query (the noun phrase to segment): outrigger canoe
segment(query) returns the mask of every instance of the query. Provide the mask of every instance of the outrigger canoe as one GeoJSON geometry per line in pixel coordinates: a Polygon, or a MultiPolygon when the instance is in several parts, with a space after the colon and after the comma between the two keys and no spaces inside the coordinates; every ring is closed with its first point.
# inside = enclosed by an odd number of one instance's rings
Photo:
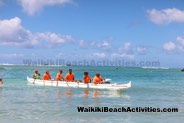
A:
{"type": "MultiPolygon", "coordinates": [[[[129,83],[125,84],[119,84],[115,83],[111,84],[110,83],[100,84],[89,83],[87,84],[80,82],[70,82],[64,81],[48,80],[44,80],[31,78],[27,77],[27,80],[29,83],[30,84],[38,85],[43,86],[53,86],[64,87],[79,88],[85,88],[100,89],[116,90],[122,90],[127,89],[131,87],[131,80],[129,83]]],[[[110,79],[106,79],[106,83],[108,81],[110,81],[110,79]]]]}

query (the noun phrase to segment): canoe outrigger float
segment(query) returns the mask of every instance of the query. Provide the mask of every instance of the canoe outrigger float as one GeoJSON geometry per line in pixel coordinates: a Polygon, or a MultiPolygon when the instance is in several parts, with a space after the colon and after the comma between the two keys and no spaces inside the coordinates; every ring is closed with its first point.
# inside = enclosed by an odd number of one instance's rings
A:
{"type": "Polygon", "coordinates": [[[131,87],[131,80],[129,83],[125,84],[119,84],[115,83],[111,84],[109,83],[110,79],[106,79],[104,84],[98,84],[90,83],[86,84],[81,82],[70,82],[64,81],[48,80],[44,80],[31,78],[27,77],[27,81],[31,84],[43,86],[53,86],[64,87],[79,88],[85,88],[100,89],[116,90],[123,90],[127,89],[131,87]]]}

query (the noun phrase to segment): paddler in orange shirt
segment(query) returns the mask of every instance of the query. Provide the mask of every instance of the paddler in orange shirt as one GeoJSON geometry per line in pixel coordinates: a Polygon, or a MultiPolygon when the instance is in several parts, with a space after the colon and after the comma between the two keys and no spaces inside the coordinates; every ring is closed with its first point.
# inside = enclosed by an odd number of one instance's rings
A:
{"type": "Polygon", "coordinates": [[[103,79],[100,75],[100,73],[96,73],[96,75],[93,79],[94,84],[102,84],[103,83],[103,79]]]}
{"type": "Polygon", "coordinates": [[[43,80],[51,80],[51,74],[50,76],[49,71],[45,71],[47,72],[43,75],[43,80]]]}
{"type": "Polygon", "coordinates": [[[91,81],[91,77],[90,77],[88,72],[84,72],[83,80],[85,84],[92,82],[91,81]]]}
{"type": "Polygon", "coordinates": [[[64,71],[60,70],[59,71],[56,76],[56,80],[59,81],[65,80],[64,79],[62,75],[62,72],[64,71]]]}
{"type": "Polygon", "coordinates": [[[72,73],[72,69],[69,69],[69,73],[66,74],[65,79],[67,82],[74,82],[75,78],[74,74],[72,73]]]}

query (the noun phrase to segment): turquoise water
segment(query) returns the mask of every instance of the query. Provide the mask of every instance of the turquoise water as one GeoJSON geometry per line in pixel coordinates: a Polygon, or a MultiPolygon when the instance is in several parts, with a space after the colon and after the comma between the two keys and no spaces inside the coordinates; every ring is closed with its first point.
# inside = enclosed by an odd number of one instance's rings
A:
{"type": "Polygon", "coordinates": [[[118,69],[115,67],[72,67],[74,73],[77,79],[80,79],[84,71],[88,71],[92,78],[96,72],[100,72],[103,77],[107,78],[111,78],[113,82],[122,83],[126,83],[131,80],[132,82],[132,88],[125,91],[112,91],[106,90],[84,89],[71,88],[49,87],[27,85],[26,76],[32,75],[34,69],[38,69],[42,75],[48,69],[54,78],[58,70],[62,68],[65,74],[70,67],[58,67],[54,66],[50,67],[46,66],[38,66],[40,67],[32,66],[0,66],[0,74],[4,79],[4,86],[0,88],[0,123],[71,123],[86,122],[105,123],[117,122],[124,123],[174,123],[184,122],[184,72],[180,72],[180,69],[154,69],[132,68],[118,67],[118,69]],[[80,106],[91,107],[89,106],[97,107],[106,106],[114,108],[125,107],[144,107],[167,108],[178,108],[179,112],[168,113],[160,112],[152,112],[136,113],[132,112],[126,113],[78,113],[76,108],[80,106]]]}

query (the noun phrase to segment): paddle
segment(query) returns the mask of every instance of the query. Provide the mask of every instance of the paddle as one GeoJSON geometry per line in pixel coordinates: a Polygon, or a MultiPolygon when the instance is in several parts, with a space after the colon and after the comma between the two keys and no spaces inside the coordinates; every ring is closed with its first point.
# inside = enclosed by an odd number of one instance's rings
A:
{"type": "Polygon", "coordinates": [[[78,86],[79,88],[79,81],[77,81],[78,86]]]}
{"type": "Polygon", "coordinates": [[[89,88],[89,83],[87,83],[87,88],[89,88]]]}
{"type": "Polygon", "coordinates": [[[58,85],[58,79],[57,81],[57,87],[58,85]]]}
{"type": "Polygon", "coordinates": [[[79,82],[82,82],[82,80],[75,80],[75,82],[77,82],[79,88],[79,82]]]}
{"type": "Polygon", "coordinates": [[[66,79],[63,78],[63,82],[64,80],[69,88],[69,85],[66,79]]]}
{"type": "Polygon", "coordinates": [[[51,84],[53,87],[53,81],[55,80],[51,79],[51,84]]]}
{"type": "MultiPolygon", "coordinates": [[[[60,80],[59,81],[65,81],[67,86],[69,87],[69,85],[67,81],[68,80],[66,80],[63,78],[60,80]]],[[[58,87],[58,79],[57,81],[57,85],[58,87]]]]}
{"type": "Polygon", "coordinates": [[[87,83],[87,88],[89,88],[89,84],[90,83],[92,83],[92,82],[91,78],[90,81],[91,82],[87,83]]]}
{"type": "Polygon", "coordinates": [[[69,87],[69,85],[67,81],[65,81],[68,87],[69,87]]]}
{"type": "Polygon", "coordinates": [[[35,80],[37,79],[34,79],[33,84],[35,84],[35,80]]]}

